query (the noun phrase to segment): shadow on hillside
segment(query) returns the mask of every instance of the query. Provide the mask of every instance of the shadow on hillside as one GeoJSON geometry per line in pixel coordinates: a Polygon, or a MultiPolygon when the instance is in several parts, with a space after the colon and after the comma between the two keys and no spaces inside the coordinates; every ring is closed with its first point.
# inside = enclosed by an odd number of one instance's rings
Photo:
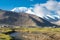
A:
{"type": "Polygon", "coordinates": [[[39,19],[40,19],[44,22],[41,22],[30,16],[30,17],[36,24],[37,25],[43,27],[51,27],[55,26],[59,27],[59,26],[51,23],[46,20],[43,19],[39,17],[39,19]]]}

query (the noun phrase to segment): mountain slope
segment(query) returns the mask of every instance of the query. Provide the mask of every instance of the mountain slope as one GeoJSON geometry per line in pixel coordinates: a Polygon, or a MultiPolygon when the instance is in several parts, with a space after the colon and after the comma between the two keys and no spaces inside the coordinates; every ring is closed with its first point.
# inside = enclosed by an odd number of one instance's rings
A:
{"type": "Polygon", "coordinates": [[[19,13],[8,11],[6,11],[0,10],[0,24],[5,24],[18,26],[37,26],[46,27],[49,26],[47,27],[53,26],[57,26],[49,22],[48,21],[41,18],[37,16],[31,14],[23,13],[19,13]]]}

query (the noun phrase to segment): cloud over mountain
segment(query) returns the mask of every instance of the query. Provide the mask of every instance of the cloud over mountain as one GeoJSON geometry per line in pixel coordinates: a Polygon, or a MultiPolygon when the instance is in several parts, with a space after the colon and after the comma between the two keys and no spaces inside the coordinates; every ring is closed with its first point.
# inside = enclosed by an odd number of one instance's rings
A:
{"type": "Polygon", "coordinates": [[[28,9],[27,7],[17,7],[11,10],[11,11],[15,11],[15,12],[25,12],[25,13],[33,14],[46,19],[45,18],[47,19],[50,20],[50,18],[56,20],[56,18],[59,20],[60,19],[60,2],[57,2],[56,0],[49,0],[46,3],[43,3],[43,4],[35,4],[35,5],[33,5],[33,7],[29,7],[28,9]],[[50,18],[49,18],[50,17],[50,18]]]}

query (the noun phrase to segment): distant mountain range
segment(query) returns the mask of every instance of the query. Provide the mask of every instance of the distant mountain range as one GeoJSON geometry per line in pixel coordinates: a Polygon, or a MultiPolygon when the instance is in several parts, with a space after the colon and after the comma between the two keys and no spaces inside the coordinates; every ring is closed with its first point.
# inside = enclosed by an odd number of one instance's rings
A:
{"type": "Polygon", "coordinates": [[[45,27],[49,27],[58,26],[54,24],[53,24],[46,20],[42,18],[32,14],[25,13],[19,12],[20,13],[10,11],[0,10],[0,24],[3,24],[1,25],[5,24],[8,25],[6,24],[10,25],[21,26],[33,27],[36,26],[45,27]]]}

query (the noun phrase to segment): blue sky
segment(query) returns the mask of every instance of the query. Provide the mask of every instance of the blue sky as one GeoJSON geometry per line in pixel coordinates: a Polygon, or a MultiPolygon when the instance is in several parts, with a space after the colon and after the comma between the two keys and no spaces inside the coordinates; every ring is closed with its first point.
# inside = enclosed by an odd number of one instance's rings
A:
{"type": "Polygon", "coordinates": [[[22,6],[28,7],[35,4],[40,3],[44,3],[48,0],[42,0],[44,1],[40,0],[0,0],[0,9],[6,10],[10,10],[15,7],[19,7],[22,6]]]}
{"type": "MultiPolygon", "coordinates": [[[[32,5],[39,3],[44,3],[48,0],[0,0],[0,9],[6,10],[10,10],[16,7],[23,7],[21,6],[26,7],[30,7],[32,5]]],[[[60,0],[58,0],[58,1],[59,1],[60,0]]]]}

